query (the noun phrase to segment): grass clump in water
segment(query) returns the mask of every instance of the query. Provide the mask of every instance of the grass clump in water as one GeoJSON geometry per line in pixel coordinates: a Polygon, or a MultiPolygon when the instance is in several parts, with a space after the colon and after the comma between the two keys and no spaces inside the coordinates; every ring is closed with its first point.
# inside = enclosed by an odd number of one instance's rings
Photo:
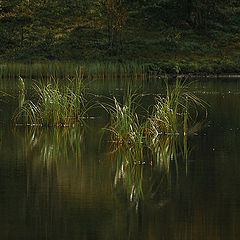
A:
{"type": "Polygon", "coordinates": [[[141,124],[140,124],[138,116],[136,112],[136,107],[137,95],[132,93],[130,88],[128,90],[127,95],[124,103],[122,106],[119,102],[115,97],[113,97],[114,101],[114,106],[110,108],[111,118],[111,123],[110,130],[113,134],[112,135],[113,139],[111,139],[115,142],[123,143],[127,143],[129,144],[137,141],[136,137],[140,134],[138,133],[141,132],[141,124]]]}
{"type": "Polygon", "coordinates": [[[68,84],[63,86],[57,80],[51,79],[47,81],[47,83],[40,82],[40,83],[35,82],[33,86],[33,94],[31,98],[24,101],[19,108],[14,117],[15,121],[19,123],[23,123],[27,125],[52,126],[70,126],[83,119],[87,115],[88,105],[85,97],[86,93],[84,84],[82,79],[80,77],[69,80],[68,84]]]}
{"type": "Polygon", "coordinates": [[[148,146],[155,143],[157,138],[158,138],[162,135],[187,135],[191,127],[195,122],[199,106],[204,107],[204,102],[192,93],[189,89],[189,85],[184,81],[177,79],[175,86],[171,88],[165,80],[166,86],[166,94],[157,94],[155,98],[155,103],[151,111],[145,111],[146,115],[140,118],[137,112],[137,107],[141,106],[135,101],[140,97],[132,93],[130,88],[128,91],[126,99],[122,105],[121,105],[114,96],[114,105],[110,107],[111,119],[110,130],[112,134],[112,138],[113,142],[117,142],[119,144],[125,144],[129,145],[129,143],[135,144],[138,143],[144,144],[148,146]]]}
{"type": "MultiPolygon", "coordinates": [[[[128,90],[127,98],[122,105],[114,98],[114,104],[110,109],[111,117],[111,121],[109,129],[111,134],[112,143],[115,151],[119,149],[122,151],[127,152],[127,162],[132,165],[141,163],[146,161],[143,159],[152,159],[149,161],[155,161],[162,168],[164,168],[169,171],[170,159],[177,159],[177,155],[178,143],[182,137],[192,133],[192,130],[196,124],[198,106],[204,107],[204,103],[190,91],[186,82],[177,79],[175,86],[170,88],[166,81],[166,94],[158,94],[156,97],[156,101],[151,111],[145,111],[146,115],[139,117],[137,112],[137,108],[139,105],[136,100],[138,96],[131,93],[131,90],[128,90]]],[[[186,152],[187,148],[185,146],[186,141],[183,139],[183,148],[182,152],[186,152]]]]}
{"type": "Polygon", "coordinates": [[[190,126],[194,121],[194,115],[197,115],[197,107],[204,107],[203,101],[193,94],[189,89],[189,85],[184,81],[177,79],[175,86],[171,90],[166,81],[166,95],[160,94],[157,95],[155,100],[156,102],[153,108],[152,114],[149,118],[149,131],[152,135],[153,140],[158,136],[162,134],[178,134],[183,133],[184,135],[188,134],[188,130],[190,126]]]}
{"type": "Polygon", "coordinates": [[[151,111],[145,111],[146,115],[139,117],[138,108],[140,105],[137,100],[140,96],[133,94],[129,88],[128,93],[122,105],[114,96],[114,104],[110,107],[111,121],[109,128],[112,142],[112,159],[117,160],[117,165],[114,182],[115,185],[122,182],[126,189],[129,200],[136,203],[136,208],[142,199],[148,196],[152,196],[157,192],[159,188],[168,188],[172,177],[177,181],[179,172],[182,168],[187,175],[188,155],[187,135],[191,132],[191,128],[196,119],[196,113],[199,106],[204,108],[204,103],[190,91],[185,82],[178,79],[174,87],[170,88],[166,81],[166,94],[157,94],[155,103],[151,111]],[[158,183],[149,187],[147,180],[149,176],[145,177],[144,169],[149,167],[154,171],[159,171],[158,183]]]}

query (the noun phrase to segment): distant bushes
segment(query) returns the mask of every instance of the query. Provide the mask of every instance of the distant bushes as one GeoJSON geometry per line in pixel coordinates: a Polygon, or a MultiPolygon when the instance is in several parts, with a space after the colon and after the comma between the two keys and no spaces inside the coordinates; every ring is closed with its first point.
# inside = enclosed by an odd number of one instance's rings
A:
{"type": "Polygon", "coordinates": [[[167,62],[161,62],[150,64],[148,66],[148,71],[155,75],[168,74],[222,74],[227,73],[232,74],[236,74],[240,72],[240,61],[222,61],[209,63],[207,62],[179,62],[169,61],[167,62]]]}

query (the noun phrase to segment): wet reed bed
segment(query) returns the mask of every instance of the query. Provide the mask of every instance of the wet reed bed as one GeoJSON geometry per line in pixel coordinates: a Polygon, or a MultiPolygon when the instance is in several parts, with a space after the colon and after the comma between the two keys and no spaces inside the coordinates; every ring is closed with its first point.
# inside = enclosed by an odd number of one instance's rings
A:
{"type": "Polygon", "coordinates": [[[147,142],[147,145],[155,143],[160,135],[187,135],[197,115],[199,106],[204,108],[204,103],[190,91],[187,82],[181,79],[177,79],[174,86],[170,86],[165,79],[166,92],[155,94],[155,103],[147,108],[143,108],[143,102],[138,101],[145,95],[143,93],[138,94],[134,93],[130,85],[125,92],[123,103],[120,103],[114,95],[113,98],[113,104],[105,104],[101,98],[96,99],[97,95],[93,94],[87,89],[83,75],[75,73],[75,77],[65,79],[60,81],[52,77],[45,81],[34,81],[31,90],[27,91],[23,78],[19,77],[18,84],[18,97],[19,107],[15,113],[14,120],[21,123],[33,125],[54,126],[69,126],[87,117],[87,113],[97,102],[107,110],[110,116],[110,126],[108,129],[111,133],[112,142],[122,143],[126,144],[147,142]],[[139,114],[137,109],[141,109],[141,117],[139,114]]]}
{"type": "Polygon", "coordinates": [[[48,79],[49,77],[60,78],[68,78],[74,77],[76,73],[82,74],[84,78],[95,79],[109,79],[118,78],[129,77],[133,79],[145,79],[151,76],[150,75],[147,70],[147,66],[143,64],[135,62],[114,63],[106,62],[85,63],[69,62],[56,62],[52,62],[38,63],[0,63],[0,79],[16,79],[20,76],[26,79],[48,79]]]}
{"type": "Polygon", "coordinates": [[[129,88],[124,99],[122,104],[113,96],[113,105],[109,106],[108,108],[111,118],[110,128],[108,129],[111,133],[112,141],[120,145],[122,144],[143,143],[147,145],[155,144],[161,135],[165,135],[169,136],[174,135],[188,135],[196,122],[196,116],[197,118],[199,108],[205,109],[205,102],[193,94],[189,89],[189,84],[185,81],[180,80],[182,79],[177,79],[174,86],[170,87],[165,80],[166,89],[166,93],[160,93],[155,95],[155,103],[143,112],[141,109],[141,117],[138,113],[138,109],[142,108],[139,100],[143,94],[136,94],[129,88]]]}
{"type": "Polygon", "coordinates": [[[48,81],[40,82],[34,82],[31,90],[29,94],[26,94],[25,84],[21,76],[19,79],[19,96],[18,98],[19,102],[19,106],[14,115],[14,121],[18,124],[28,125],[33,126],[74,126],[77,122],[81,122],[85,118],[87,117],[87,112],[95,104],[91,104],[91,101],[87,101],[86,97],[87,95],[85,87],[83,80],[80,75],[75,77],[77,78],[68,79],[64,85],[61,85],[59,81],[53,78],[48,79],[48,81]]]}

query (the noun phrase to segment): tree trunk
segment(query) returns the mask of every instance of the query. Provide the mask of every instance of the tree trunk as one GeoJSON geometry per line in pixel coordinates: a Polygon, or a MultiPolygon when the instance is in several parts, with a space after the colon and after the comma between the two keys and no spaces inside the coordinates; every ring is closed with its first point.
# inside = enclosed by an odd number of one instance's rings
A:
{"type": "Polygon", "coordinates": [[[24,33],[23,28],[24,27],[20,26],[20,45],[21,49],[23,47],[24,33]]]}

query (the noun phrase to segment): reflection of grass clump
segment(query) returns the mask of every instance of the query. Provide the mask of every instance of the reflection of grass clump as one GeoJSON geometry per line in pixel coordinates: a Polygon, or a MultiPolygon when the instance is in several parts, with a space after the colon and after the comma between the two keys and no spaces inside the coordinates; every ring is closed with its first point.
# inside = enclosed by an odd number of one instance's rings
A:
{"type": "Polygon", "coordinates": [[[129,90],[127,97],[122,105],[114,98],[114,105],[110,107],[111,121],[109,129],[111,134],[112,142],[114,149],[112,157],[118,161],[115,178],[115,185],[121,178],[127,187],[127,192],[131,201],[133,201],[137,204],[148,192],[151,196],[155,190],[147,189],[144,188],[144,176],[143,166],[150,166],[159,171],[160,182],[167,183],[173,170],[170,165],[175,165],[174,170],[177,177],[179,169],[179,159],[184,159],[185,168],[187,173],[187,162],[188,154],[187,137],[182,137],[192,132],[193,127],[191,123],[196,121],[195,116],[198,106],[204,106],[201,100],[189,91],[188,86],[185,82],[177,80],[175,86],[171,89],[166,82],[166,94],[157,94],[156,101],[150,112],[146,111],[146,116],[139,117],[137,111],[137,95],[132,94],[129,90]]]}
{"type": "Polygon", "coordinates": [[[184,159],[185,169],[187,173],[187,167],[188,149],[186,137],[180,138],[192,132],[193,127],[191,122],[195,122],[195,115],[198,106],[203,106],[202,101],[189,91],[185,82],[177,81],[175,87],[171,88],[166,84],[166,94],[157,95],[155,104],[152,108],[151,112],[146,111],[147,115],[143,117],[139,117],[137,111],[137,95],[132,94],[129,90],[126,100],[122,105],[114,97],[114,105],[110,108],[111,118],[111,124],[109,128],[111,135],[114,149],[112,158],[117,160],[117,167],[115,177],[115,185],[121,178],[126,188],[129,199],[137,204],[148,192],[151,196],[156,189],[151,192],[151,189],[144,188],[144,181],[145,183],[143,166],[151,166],[159,172],[160,180],[163,183],[167,183],[173,170],[170,165],[175,165],[174,170],[177,177],[179,169],[179,159],[184,159]]]}
{"type": "Polygon", "coordinates": [[[72,152],[76,157],[80,159],[81,151],[81,146],[82,138],[84,134],[84,129],[80,128],[70,128],[72,129],[61,128],[59,129],[53,128],[49,131],[44,131],[43,129],[35,128],[25,128],[25,142],[24,146],[26,147],[26,153],[32,148],[37,147],[40,151],[38,156],[41,160],[43,162],[48,166],[49,166],[55,162],[59,161],[61,159],[67,160],[72,152]]]}
{"type": "MultiPolygon", "coordinates": [[[[135,204],[137,209],[141,200],[142,200],[159,198],[158,193],[161,190],[161,194],[159,201],[161,204],[165,204],[168,200],[172,185],[172,180],[178,178],[179,172],[181,170],[187,169],[187,163],[188,149],[184,147],[182,149],[181,142],[177,136],[161,136],[157,145],[152,145],[151,149],[145,149],[140,155],[136,155],[139,149],[137,151],[133,151],[133,149],[124,149],[121,147],[110,155],[112,160],[116,163],[114,171],[115,176],[114,179],[114,185],[117,187],[122,184],[127,196],[129,200],[135,204]],[[181,168],[183,164],[185,167],[181,168]]],[[[186,145],[187,138],[183,138],[184,146],[186,145]]]]}
{"type": "Polygon", "coordinates": [[[15,115],[15,120],[19,122],[23,122],[26,124],[34,125],[55,126],[68,126],[73,124],[81,119],[86,116],[87,108],[85,96],[85,88],[81,77],[76,77],[78,78],[70,80],[66,86],[60,86],[59,81],[50,81],[46,84],[42,83],[35,83],[33,87],[33,91],[34,93],[32,99],[26,100],[21,104],[19,109],[15,115]]]}

